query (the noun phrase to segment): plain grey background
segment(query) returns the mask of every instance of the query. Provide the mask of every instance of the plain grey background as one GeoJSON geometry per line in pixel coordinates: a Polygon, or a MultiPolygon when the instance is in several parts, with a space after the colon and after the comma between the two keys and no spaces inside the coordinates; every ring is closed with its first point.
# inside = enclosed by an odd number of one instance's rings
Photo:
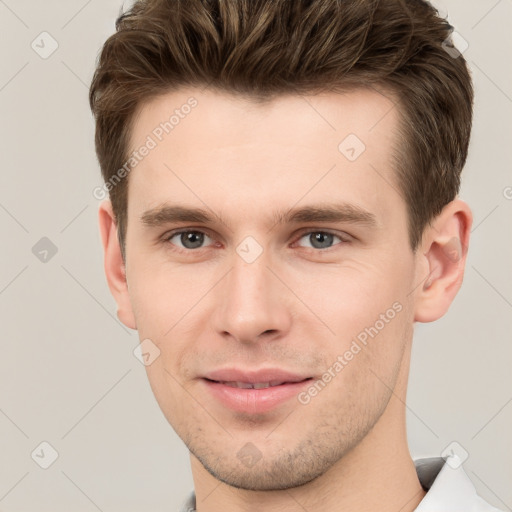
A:
{"type": "MultiPolygon", "coordinates": [[[[88,104],[88,88],[100,46],[113,31],[122,0],[0,0],[1,66],[0,70],[1,154],[0,226],[2,235],[0,275],[0,309],[3,335],[0,367],[0,510],[5,512],[34,511],[175,511],[193,486],[187,450],[166,421],[151,392],[144,367],[132,353],[138,342],[137,333],[124,327],[116,318],[116,307],[106,284],[97,220],[98,203],[91,191],[102,184],[93,146],[94,127],[88,104]],[[49,443],[59,456],[46,470],[39,466],[51,461],[52,449],[41,442],[49,443]]],[[[476,92],[475,119],[469,158],[464,174],[461,196],[473,207],[474,225],[464,285],[446,317],[433,324],[418,324],[415,337],[407,409],[410,449],[414,458],[441,454],[450,443],[469,454],[463,466],[484,499],[505,510],[512,510],[512,387],[511,383],[512,279],[509,265],[512,260],[512,192],[511,155],[512,73],[510,67],[512,0],[445,0],[436,4],[468,44],[464,54],[471,66],[476,92]]]]}

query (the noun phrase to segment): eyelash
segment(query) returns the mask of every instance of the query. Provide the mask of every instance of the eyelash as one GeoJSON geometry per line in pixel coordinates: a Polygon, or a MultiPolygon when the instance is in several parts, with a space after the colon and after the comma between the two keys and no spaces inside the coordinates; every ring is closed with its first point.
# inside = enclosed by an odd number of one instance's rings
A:
{"type": "MultiPolygon", "coordinates": [[[[344,233],[343,235],[329,230],[317,230],[304,231],[300,233],[295,243],[302,239],[306,235],[321,233],[331,235],[338,238],[341,242],[325,249],[319,249],[312,247],[301,247],[304,249],[309,249],[315,252],[325,252],[333,250],[339,245],[343,245],[350,242],[349,238],[351,238],[348,234],[344,233]]],[[[186,233],[198,233],[203,234],[212,239],[214,238],[209,231],[198,229],[180,229],[167,233],[162,237],[162,241],[164,244],[173,245],[178,252],[197,252],[207,247],[200,247],[196,249],[188,249],[175,246],[170,241],[174,236],[186,233]]]]}

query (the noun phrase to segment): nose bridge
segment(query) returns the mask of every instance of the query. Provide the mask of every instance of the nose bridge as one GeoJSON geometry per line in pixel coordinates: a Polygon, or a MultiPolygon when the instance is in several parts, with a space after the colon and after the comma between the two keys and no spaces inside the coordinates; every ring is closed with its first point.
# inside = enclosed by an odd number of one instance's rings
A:
{"type": "Polygon", "coordinates": [[[231,270],[226,277],[219,291],[219,297],[215,315],[215,327],[217,331],[225,335],[229,334],[238,341],[247,342],[252,342],[258,340],[260,335],[271,331],[276,334],[289,328],[290,315],[286,308],[282,287],[268,267],[271,263],[269,254],[262,248],[258,249],[250,239],[245,246],[242,241],[233,255],[231,270]]]}
{"type": "Polygon", "coordinates": [[[229,293],[233,299],[237,301],[240,308],[242,308],[246,305],[253,306],[257,303],[261,306],[268,304],[272,292],[269,280],[270,272],[268,268],[268,257],[261,255],[254,261],[247,261],[238,255],[233,258],[233,266],[229,281],[229,293]]]}

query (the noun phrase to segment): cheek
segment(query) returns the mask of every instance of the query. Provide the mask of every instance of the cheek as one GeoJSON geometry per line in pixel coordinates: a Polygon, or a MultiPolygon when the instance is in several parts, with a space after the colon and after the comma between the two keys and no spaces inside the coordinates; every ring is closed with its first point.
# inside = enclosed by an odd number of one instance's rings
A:
{"type": "Polygon", "coordinates": [[[189,270],[176,271],[163,265],[149,269],[146,265],[132,274],[137,277],[130,282],[130,296],[140,340],[150,339],[156,346],[159,351],[159,357],[150,365],[146,367],[148,377],[157,399],[174,401],[174,407],[179,405],[175,398],[181,394],[180,386],[187,377],[184,359],[196,355],[197,348],[192,341],[198,338],[197,334],[204,325],[208,315],[205,315],[206,295],[212,285],[189,270]]]}
{"type": "Polygon", "coordinates": [[[333,422],[342,425],[349,430],[358,431],[366,425],[371,424],[383,411],[396,387],[397,380],[402,363],[407,342],[412,337],[412,309],[408,301],[401,304],[394,303],[395,307],[384,311],[385,320],[379,319],[375,322],[373,314],[368,315],[368,321],[360,317],[356,320],[347,316],[346,322],[338,322],[339,332],[335,341],[325,348],[330,353],[326,358],[325,372],[320,378],[319,388],[326,391],[310,393],[318,396],[312,399],[319,410],[328,411],[335,418],[333,422]]]}
{"type": "MultiPolygon", "coordinates": [[[[411,338],[413,313],[410,285],[414,269],[405,262],[401,265],[384,265],[381,260],[381,265],[358,265],[330,270],[328,273],[309,280],[309,286],[302,288],[304,301],[311,305],[325,326],[317,322],[325,335],[315,338],[316,352],[321,354],[327,366],[326,370],[337,376],[331,392],[325,395],[324,400],[336,400],[341,396],[347,396],[347,390],[359,389],[360,396],[366,396],[370,400],[387,395],[388,389],[379,379],[393,388],[397,372],[402,360],[405,344],[411,338]]],[[[308,319],[300,318],[298,322],[306,333],[313,317],[308,313],[308,319]]]]}
{"type": "Polygon", "coordinates": [[[319,270],[314,273],[298,273],[290,276],[288,281],[306,306],[310,307],[311,313],[305,312],[308,318],[313,316],[313,311],[334,336],[343,339],[357,335],[361,331],[377,323],[377,328],[382,331],[384,321],[386,326],[394,321],[409,299],[410,285],[414,271],[404,263],[401,269],[396,266],[384,265],[381,261],[379,265],[356,263],[319,270]]]}
{"type": "Polygon", "coordinates": [[[151,338],[158,344],[164,339],[172,335],[174,330],[188,314],[193,313],[193,308],[207,288],[205,284],[195,283],[190,272],[184,271],[179,272],[155,266],[151,269],[146,266],[137,269],[133,273],[134,279],[129,280],[129,287],[130,297],[139,332],[140,337],[151,338]]]}

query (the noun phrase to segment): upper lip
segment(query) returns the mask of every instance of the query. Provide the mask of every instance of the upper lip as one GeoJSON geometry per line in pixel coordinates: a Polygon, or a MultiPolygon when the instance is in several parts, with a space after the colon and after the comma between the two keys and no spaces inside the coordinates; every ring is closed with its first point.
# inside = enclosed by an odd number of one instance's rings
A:
{"type": "Polygon", "coordinates": [[[280,382],[300,382],[311,377],[311,375],[303,375],[279,369],[273,368],[263,369],[255,371],[253,370],[244,370],[233,368],[229,368],[225,369],[220,369],[212,371],[204,375],[204,378],[215,381],[222,382],[241,382],[254,384],[255,383],[263,383],[279,381],[280,382]]]}

